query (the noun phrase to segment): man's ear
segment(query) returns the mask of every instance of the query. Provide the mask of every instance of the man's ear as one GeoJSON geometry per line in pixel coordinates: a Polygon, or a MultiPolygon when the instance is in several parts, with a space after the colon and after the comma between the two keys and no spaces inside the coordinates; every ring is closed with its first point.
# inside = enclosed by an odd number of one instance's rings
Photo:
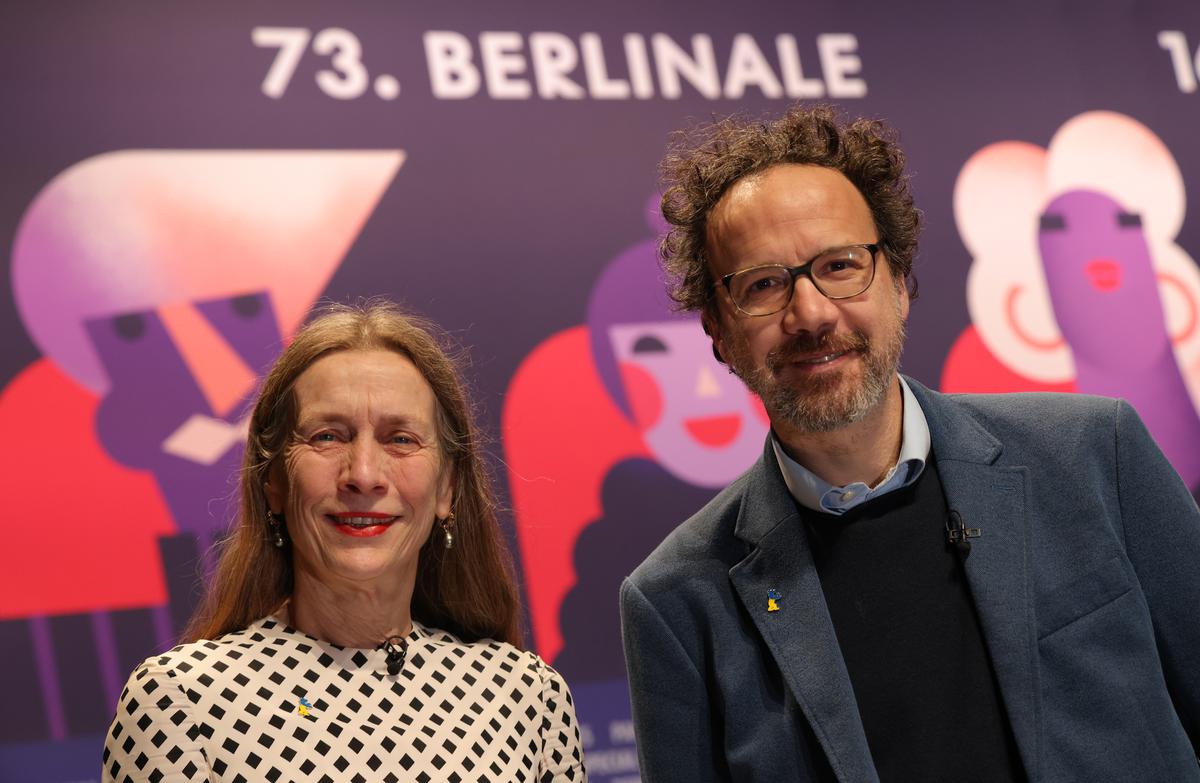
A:
{"type": "Polygon", "coordinates": [[[908,287],[908,282],[907,278],[901,278],[898,285],[899,307],[902,321],[907,321],[909,313],[911,298],[908,287]]]}
{"type": "Polygon", "coordinates": [[[723,364],[728,364],[723,356],[723,339],[717,318],[710,308],[706,307],[701,314],[701,320],[702,326],[705,332],[710,338],[712,342],[712,348],[713,354],[717,361],[723,364]]]}

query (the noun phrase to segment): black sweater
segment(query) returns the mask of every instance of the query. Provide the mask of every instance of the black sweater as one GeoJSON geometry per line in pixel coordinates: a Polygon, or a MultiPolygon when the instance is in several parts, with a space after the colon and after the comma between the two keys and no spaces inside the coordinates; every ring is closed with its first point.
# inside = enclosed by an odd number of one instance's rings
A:
{"type": "Polygon", "coordinates": [[[868,741],[881,781],[960,782],[985,783],[1025,779],[959,554],[946,543],[947,506],[932,454],[922,475],[913,485],[881,496],[838,517],[802,509],[822,587],[856,697],[868,741]]]}

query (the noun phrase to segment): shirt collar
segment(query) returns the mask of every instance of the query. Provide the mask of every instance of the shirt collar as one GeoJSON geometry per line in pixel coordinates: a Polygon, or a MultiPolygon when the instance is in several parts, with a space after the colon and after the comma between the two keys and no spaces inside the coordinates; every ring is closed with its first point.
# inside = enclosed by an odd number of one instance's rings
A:
{"type": "Polygon", "coordinates": [[[931,437],[926,418],[903,376],[898,376],[902,392],[902,441],[898,460],[875,487],[868,487],[865,483],[859,482],[844,486],[833,486],[806,469],[787,455],[772,431],[771,441],[785,483],[796,502],[805,507],[820,512],[839,515],[868,500],[912,484],[921,475],[930,451],[931,437]]]}

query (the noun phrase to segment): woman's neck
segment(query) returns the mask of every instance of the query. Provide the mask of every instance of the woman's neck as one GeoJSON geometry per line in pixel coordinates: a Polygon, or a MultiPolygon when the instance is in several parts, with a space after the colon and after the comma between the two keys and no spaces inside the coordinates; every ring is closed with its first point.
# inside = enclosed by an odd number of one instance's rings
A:
{"type": "Polygon", "coordinates": [[[298,573],[293,595],[285,606],[287,623],[294,628],[316,638],[344,647],[367,649],[376,648],[388,637],[408,635],[412,627],[410,606],[413,585],[399,586],[395,590],[365,589],[336,586],[305,578],[298,573]]]}

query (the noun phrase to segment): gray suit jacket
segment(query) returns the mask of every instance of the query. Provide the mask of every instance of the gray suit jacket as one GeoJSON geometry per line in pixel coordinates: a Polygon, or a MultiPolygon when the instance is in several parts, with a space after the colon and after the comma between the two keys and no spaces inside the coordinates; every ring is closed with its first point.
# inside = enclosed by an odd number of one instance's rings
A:
{"type": "MultiPolygon", "coordinates": [[[[941,395],[908,380],[926,416],[949,507],[982,532],[964,566],[1022,761],[1030,781],[1200,781],[1195,749],[1200,741],[1200,510],[1128,403],[1078,395],[941,395]]],[[[643,782],[762,781],[810,781],[818,765],[810,748],[820,747],[839,781],[878,780],[802,523],[768,444],[760,462],[669,536],[621,586],[621,613],[643,782]],[[779,611],[767,612],[768,588],[783,595],[779,611]]],[[[970,753],[970,737],[947,737],[947,752],[970,753]]]]}

